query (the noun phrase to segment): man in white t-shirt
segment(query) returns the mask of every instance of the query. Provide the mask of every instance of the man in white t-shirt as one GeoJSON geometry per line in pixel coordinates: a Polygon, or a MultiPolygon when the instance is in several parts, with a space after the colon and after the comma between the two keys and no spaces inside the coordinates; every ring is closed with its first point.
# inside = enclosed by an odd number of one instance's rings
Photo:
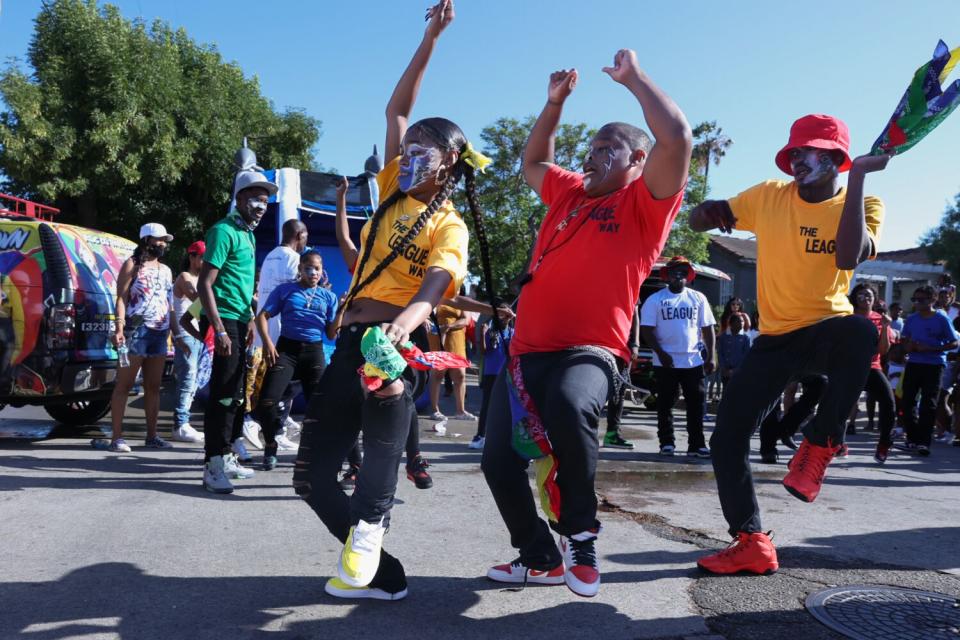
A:
{"type": "MultiPolygon", "coordinates": [[[[257,292],[258,305],[263,305],[277,286],[297,280],[301,254],[307,246],[308,230],[304,223],[296,219],[286,220],[281,229],[282,243],[268,253],[261,266],[257,292]]],[[[297,446],[287,438],[287,427],[296,424],[289,417],[293,396],[292,390],[289,386],[282,399],[283,429],[276,435],[276,442],[281,450],[294,450],[297,446]]],[[[249,415],[244,418],[243,434],[245,438],[258,448],[260,444],[258,434],[259,426],[249,415]]],[[[281,330],[279,314],[268,319],[268,332],[274,344],[279,339],[281,330]]],[[[262,349],[262,342],[259,332],[255,332],[254,348],[258,350],[262,349]]],[[[262,380],[266,367],[262,360],[257,372],[258,380],[262,380]]]]}
{"type": "Polygon", "coordinates": [[[686,405],[688,444],[687,456],[709,458],[710,452],[706,445],[703,430],[705,390],[704,378],[715,370],[715,320],[706,296],[686,286],[693,281],[695,274],[692,264],[681,256],[673,257],[661,270],[660,276],[669,286],[652,295],[643,303],[640,316],[640,329],[643,340],[654,352],[654,369],[657,393],[658,435],[661,455],[672,456],[675,450],[672,410],[677,398],[678,387],[682,389],[686,405]]]}

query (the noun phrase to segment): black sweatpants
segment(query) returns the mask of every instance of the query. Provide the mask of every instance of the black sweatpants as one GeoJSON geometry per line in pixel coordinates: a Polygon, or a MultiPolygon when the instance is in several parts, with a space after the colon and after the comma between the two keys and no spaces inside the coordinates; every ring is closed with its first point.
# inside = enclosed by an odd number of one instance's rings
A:
{"type": "Polygon", "coordinates": [[[891,434],[895,420],[895,396],[888,378],[881,369],[871,368],[866,381],[865,390],[867,391],[868,405],[872,399],[876,399],[879,409],[880,443],[888,445],[892,444],[891,434]]]}
{"type": "Polygon", "coordinates": [[[705,383],[703,365],[688,368],[664,367],[654,367],[657,392],[658,436],[660,446],[675,445],[673,418],[673,409],[678,396],[678,390],[682,389],[686,407],[686,428],[688,435],[688,451],[695,451],[706,446],[703,430],[703,422],[705,402],[705,383]]]}
{"type": "MultiPolygon", "coordinates": [[[[594,486],[598,449],[597,431],[602,409],[607,401],[612,382],[609,367],[599,355],[585,351],[560,351],[520,355],[521,368],[526,388],[539,413],[558,464],[557,483],[561,499],[559,521],[550,525],[561,535],[570,536],[598,527],[597,505],[594,486]]],[[[490,403],[481,467],[499,510],[509,532],[512,546],[519,549],[521,558],[528,567],[544,570],[556,567],[562,559],[545,521],[539,518],[527,474],[528,462],[514,451],[512,444],[512,426],[507,374],[506,368],[496,379],[490,403]]]]}
{"type": "MultiPolygon", "coordinates": [[[[626,385],[621,385],[618,393],[610,395],[607,407],[607,426],[606,433],[611,434],[619,434],[620,427],[622,423],[622,417],[624,408],[626,385]]],[[[630,380],[630,370],[629,365],[620,371],[621,377],[625,380],[630,380]]]]}
{"type": "Polygon", "coordinates": [[[931,364],[908,362],[904,371],[902,401],[902,405],[904,409],[904,421],[907,441],[918,445],[931,446],[936,410],[940,389],[940,383],[944,366],[931,364]],[[918,392],[920,396],[919,407],[919,421],[913,409],[916,405],[918,392]]]}
{"type": "Polygon", "coordinates": [[[741,367],[730,380],[720,404],[715,430],[710,441],[713,463],[721,506],[731,534],[763,531],[749,461],[750,437],[777,401],[787,383],[810,374],[820,374],[827,377],[828,382],[820,401],[816,416],[807,426],[804,436],[811,443],[819,446],[840,445],[843,441],[846,419],[865,384],[872,357],[877,348],[878,334],[871,321],[861,316],[849,315],[826,319],[815,324],[781,335],[761,335],[754,342],[741,367]]]}
{"type": "Polygon", "coordinates": [[[308,403],[318,386],[326,366],[326,362],[323,342],[307,343],[281,336],[276,343],[278,361],[266,371],[257,404],[257,416],[262,428],[266,445],[274,444],[276,435],[281,429],[284,417],[281,408],[281,400],[288,391],[292,379],[300,379],[305,399],[308,403]]]}
{"type": "MultiPolygon", "coordinates": [[[[243,408],[245,401],[246,343],[248,323],[243,321],[223,319],[222,323],[231,343],[230,355],[222,356],[214,353],[209,384],[209,395],[205,410],[203,426],[204,436],[205,461],[209,461],[211,457],[220,456],[230,452],[231,442],[242,434],[243,408]]],[[[200,322],[200,335],[205,335],[210,325],[207,316],[203,315],[200,322]]]]}
{"type": "Polygon", "coordinates": [[[494,384],[498,376],[496,375],[483,375],[480,379],[479,385],[482,395],[481,406],[478,421],[477,437],[485,437],[486,431],[486,425],[488,417],[490,401],[494,384]]]}
{"type": "MultiPolygon", "coordinates": [[[[427,385],[427,372],[407,368],[403,374],[404,391],[399,395],[383,398],[364,390],[357,372],[364,362],[359,343],[365,330],[380,323],[354,324],[341,328],[335,352],[308,407],[293,476],[294,490],[317,514],[331,533],[342,543],[346,541],[350,528],[360,520],[375,523],[383,519],[384,526],[388,526],[398,478],[398,467],[416,412],[413,398],[419,395],[427,385]],[[348,497],[339,486],[338,475],[344,459],[356,442],[362,426],[364,457],[353,494],[348,497]]],[[[393,592],[406,585],[401,563],[382,551],[380,567],[370,586],[393,592]]],[[[423,350],[428,350],[426,332],[419,328],[411,334],[411,340],[423,350]]]]}

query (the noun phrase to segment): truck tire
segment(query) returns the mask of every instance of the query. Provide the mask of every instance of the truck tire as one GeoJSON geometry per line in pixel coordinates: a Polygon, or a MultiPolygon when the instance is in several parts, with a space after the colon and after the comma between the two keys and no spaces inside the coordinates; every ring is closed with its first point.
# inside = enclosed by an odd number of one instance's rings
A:
{"type": "Polygon", "coordinates": [[[44,409],[56,421],[67,426],[81,426],[94,424],[106,415],[110,409],[110,397],[106,398],[57,404],[46,405],[44,409]]]}

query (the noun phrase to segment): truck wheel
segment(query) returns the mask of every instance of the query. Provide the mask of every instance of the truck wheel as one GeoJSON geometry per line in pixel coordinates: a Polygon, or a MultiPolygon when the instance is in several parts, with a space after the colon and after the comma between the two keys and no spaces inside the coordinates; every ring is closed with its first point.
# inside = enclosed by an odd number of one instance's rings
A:
{"type": "Polygon", "coordinates": [[[81,426],[95,423],[107,414],[110,408],[110,398],[82,401],[76,401],[68,403],[48,405],[44,407],[47,413],[56,421],[68,426],[81,426]]]}

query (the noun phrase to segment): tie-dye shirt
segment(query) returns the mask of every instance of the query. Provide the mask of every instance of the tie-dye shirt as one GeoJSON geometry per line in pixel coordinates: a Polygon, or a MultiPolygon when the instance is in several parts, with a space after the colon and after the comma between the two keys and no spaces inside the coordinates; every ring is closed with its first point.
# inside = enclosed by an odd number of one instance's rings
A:
{"type": "Polygon", "coordinates": [[[164,331],[169,329],[169,323],[173,286],[172,273],[168,266],[157,262],[155,266],[147,265],[141,265],[136,277],[131,284],[126,311],[127,320],[126,325],[132,327],[136,324],[142,324],[151,329],[164,331]],[[132,324],[130,319],[135,317],[141,318],[132,324]]]}

